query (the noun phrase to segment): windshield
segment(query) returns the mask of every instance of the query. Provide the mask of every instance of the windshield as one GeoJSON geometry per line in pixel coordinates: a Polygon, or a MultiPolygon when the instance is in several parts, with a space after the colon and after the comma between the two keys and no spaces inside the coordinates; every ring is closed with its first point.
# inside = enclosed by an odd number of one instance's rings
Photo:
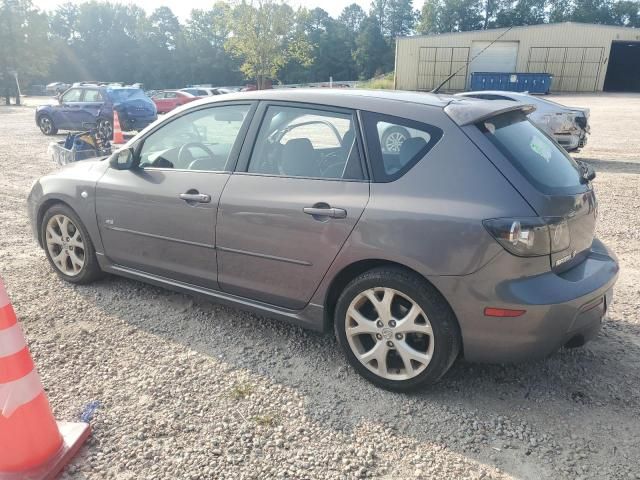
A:
{"type": "Polygon", "coordinates": [[[148,99],[148,98],[141,89],[135,88],[124,88],[120,89],[109,89],[108,91],[110,95],[114,102],[121,102],[129,100],[138,99],[148,99]]]}
{"type": "Polygon", "coordinates": [[[582,189],[580,169],[574,160],[558,145],[531,123],[523,112],[515,111],[499,115],[479,123],[478,126],[484,134],[539,191],[547,194],[560,193],[565,193],[582,189]]]}

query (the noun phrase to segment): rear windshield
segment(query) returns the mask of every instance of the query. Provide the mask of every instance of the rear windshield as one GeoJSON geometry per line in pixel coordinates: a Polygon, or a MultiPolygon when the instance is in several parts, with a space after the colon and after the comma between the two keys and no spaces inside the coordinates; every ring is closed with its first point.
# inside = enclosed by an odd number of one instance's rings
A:
{"type": "Polygon", "coordinates": [[[121,88],[117,89],[112,89],[108,90],[110,95],[115,102],[121,102],[129,100],[138,99],[146,99],[148,98],[141,89],[133,88],[121,88]]]}
{"type": "Polygon", "coordinates": [[[520,111],[513,111],[482,121],[478,126],[483,133],[539,191],[549,194],[573,191],[582,188],[580,169],[573,159],[567,154],[565,150],[554,142],[529,121],[524,113],[520,111]]]}

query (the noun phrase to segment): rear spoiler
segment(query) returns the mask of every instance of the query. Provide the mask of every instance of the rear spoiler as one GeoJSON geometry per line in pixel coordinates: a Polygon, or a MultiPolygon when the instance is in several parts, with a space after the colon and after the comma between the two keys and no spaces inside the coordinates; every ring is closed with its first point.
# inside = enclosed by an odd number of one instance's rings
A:
{"type": "Polygon", "coordinates": [[[459,126],[463,126],[479,122],[501,114],[513,111],[522,111],[527,115],[534,111],[536,107],[533,105],[501,100],[483,100],[471,98],[459,98],[451,101],[444,109],[445,113],[459,126]]]}

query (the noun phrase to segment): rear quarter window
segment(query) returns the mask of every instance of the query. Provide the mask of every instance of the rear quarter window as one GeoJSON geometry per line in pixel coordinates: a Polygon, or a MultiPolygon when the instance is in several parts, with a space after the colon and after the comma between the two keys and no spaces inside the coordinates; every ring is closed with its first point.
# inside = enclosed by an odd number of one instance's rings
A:
{"type": "Polygon", "coordinates": [[[582,188],[580,169],[573,159],[568,155],[566,151],[530,122],[524,113],[520,111],[513,111],[496,116],[476,124],[486,138],[493,144],[536,189],[547,194],[564,193],[582,188]]]}
{"type": "Polygon", "coordinates": [[[368,150],[368,154],[373,172],[374,182],[391,182],[403,176],[434,147],[443,135],[442,130],[434,126],[398,117],[368,112],[361,112],[368,150]]]}

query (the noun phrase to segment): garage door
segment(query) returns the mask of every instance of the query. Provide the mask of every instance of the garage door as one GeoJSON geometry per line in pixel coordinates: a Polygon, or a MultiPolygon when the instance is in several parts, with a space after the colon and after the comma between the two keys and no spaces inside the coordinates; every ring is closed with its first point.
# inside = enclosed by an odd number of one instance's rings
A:
{"type": "Polygon", "coordinates": [[[527,71],[534,73],[548,73],[552,75],[551,91],[590,92],[596,91],[603,55],[603,48],[599,47],[530,47],[527,71]]]}
{"type": "Polygon", "coordinates": [[[470,58],[474,58],[476,55],[480,55],[470,64],[469,72],[515,72],[516,68],[519,42],[505,41],[500,41],[493,43],[486,41],[473,41],[471,47],[470,58]]]}
{"type": "Polygon", "coordinates": [[[456,74],[443,86],[443,91],[452,90],[464,90],[466,86],[467,69],[466,64],[468,60],[469,52],[469,47],[421,47],[419,51],[419,57],[417,81],[418,90],[423,90],[430,91],[436,87],[454,73],[456,74]]]}

